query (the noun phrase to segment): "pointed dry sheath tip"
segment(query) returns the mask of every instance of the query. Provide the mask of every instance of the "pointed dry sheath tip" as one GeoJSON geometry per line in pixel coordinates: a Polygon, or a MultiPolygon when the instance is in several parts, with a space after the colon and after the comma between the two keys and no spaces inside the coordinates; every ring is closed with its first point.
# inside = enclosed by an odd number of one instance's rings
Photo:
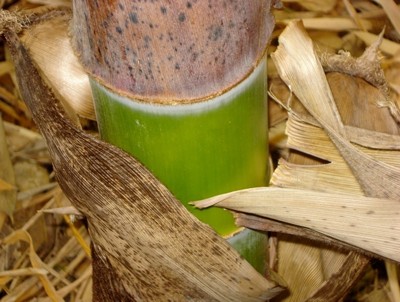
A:
{"type": "Polygon", "coordinates": [[[11,12],[7,10],[0,10],[0,35],[4,35],[7,31],[18,33],[29,26],[30,22],[30,19],[28,15],[25,15],[20,12],[16,11],[17,12],[11,12]]]}
{"type": "Polygon", "coordinates": [[[239,190],[226,193],[218,195],[205,199],[197,201],[190,202],[190,204],[200,209],[202,209],[217,205],[217,204],[226,200],[235,195],[239,195],[242,193],[250,192],[254,192],[262,190],[264,190],[264,187],[259,187],[255,188],[252,188],[239,190]]]}

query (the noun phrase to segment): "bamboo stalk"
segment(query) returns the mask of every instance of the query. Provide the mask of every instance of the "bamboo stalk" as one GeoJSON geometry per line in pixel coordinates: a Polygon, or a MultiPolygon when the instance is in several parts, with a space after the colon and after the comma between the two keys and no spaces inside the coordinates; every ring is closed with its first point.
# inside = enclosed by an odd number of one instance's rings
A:
{"type": "MultiPolygon", "coordinates": [[[[211,9],[204,3],[175,4],[171,5],[166,2],[156,6],[140,5],[142,11],[147,11],[146,26],[141,25],[141,13],[135,7],[125,8],[106,22],[119,26],[122,20],[131,17],[129,24],[116,34],[114,28],[109,24],[100,35],[93,32],[94,37],[129,35],[144,37],[144,41],[124,41],[120,47],[110,46],[95,51],[107,64],[93,62],[94,54],[82,49],[89,38],[77,28],[75,35],[75,46],[82,54],[82,61],[90,71],[97,119],[102,139],[115,145],[133,155],[149,169],[197,218],[213,227],[221,236],[234,238],[230,239],[239,252],[263,274],[266,270],[265,251],[268,243],[265,235],[249,231],[234,237],[241,230],[236,227],[231,213],[218,209],[198,210],[187,203],[194,199],[199,199],[241,188],[267,185],[267,145],[266,62],[264,57],[267,41],[265,34],[270,32],[269,5],[259,1],[251,4],[240,3],[244,13],[237,10],[233,4],[224,6],[217,2],[213,4],[213,16],[205,14],[211,9]],[[129,71],[113,58],[119,56],[125,61],[133,52],[136,62],[126,61],[129,71]],[[230,54],[225,54],[221,44],[230,49],[230,54]],[[165,20],[163,27],[157,28],[159,20],[165,20]],[[131,74],[122,78],[121,72],[131,74]],[[175,53],[182,56],[179,61],[175,53]],[[114,57],[109,56],[114,50],[114,57]],[[262,11],[256,12],[257,7],[262,11]]],[[[91,31],[98,21],[93,17],[85,23],[91,31]]],[[[80,24],[82,12],[76,12],[74,24],[80,24]]],[[[76,0],[77,6],[85,5],[76,0]]]]}

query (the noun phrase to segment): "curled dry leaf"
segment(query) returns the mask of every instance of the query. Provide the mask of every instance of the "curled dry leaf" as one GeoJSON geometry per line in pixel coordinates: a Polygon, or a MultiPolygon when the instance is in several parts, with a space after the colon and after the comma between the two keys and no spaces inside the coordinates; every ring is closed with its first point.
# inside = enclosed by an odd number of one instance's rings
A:
{"type": "Polygon", "coordinates": [[[400,169],[375,159],[354,147],[347,138],[346,132],[335,104],[330,88],[328,84],[321,64],[312,45],[312,42],[305,32],[301,22],[297,21],[290,24],[283,34],[280,37],[280,44],[277,50],[272,56],[279,73],[281,77],[296,95],[304,106],[325,130],[347,163],[360,184],[363,190],[367,195],[375,197],[387,198],[396,200],[400,200],[400,169]],[[310,85],[310,77],[313,85],[310,85]]]}
{"type": "Polygon", "coordinates": [[[88,77],[73,51],[68,35],[68,28],[71,17],[70,11],[66,10],[61,14],[51,14],[38,24],[33,25],[24,31],[21,37],[21,41],[29,50],[33,60],[40,71],[42,76],[63,103],[64,108],[68,108],[68,114],[70,118],[76,118],[76,114],[82,117],[95,120],[94,106],[88,77]]]}

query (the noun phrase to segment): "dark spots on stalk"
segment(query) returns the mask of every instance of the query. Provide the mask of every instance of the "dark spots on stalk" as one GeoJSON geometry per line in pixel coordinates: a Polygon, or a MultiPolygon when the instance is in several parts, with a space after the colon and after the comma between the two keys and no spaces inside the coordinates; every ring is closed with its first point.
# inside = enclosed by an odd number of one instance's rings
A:
{"type": "Polygon", "coordinates": [[[88,13],[84,12],[84,18],[87,25],[89,23],[89,19],[87,14],[88,13]]]}
{"type": "Polygon", "coordinates": [[[101,25],[103,28],[107,29],[109,25],[107,21],[106,20],[102,22],[101,25]]]}
{"type": "Polygon", "coordinates": [[[223,35],[223,28],[220,26],[213,26],[210,28],[210,32],[208,36],[208,39],[212,41],[216,41],[222,37],[223,35]]]}
{"type": "Polygon", "coordinates": [[[161,33],[158,38],[161,42],[162,41],[164,37],[164,35],[165,34],[161,33]]]}
{"type": "Polygon", "coordinates": [[[370,210],[365,213],[368,215],[375,214],[375,211],[371,210],[370,210]]]}
{"type": "Polygon", "coordinates": [[[152,30],[154,27],[155,26],[151,23],[149,23],[149,26],[152,30]]]}
{"type": "Polygon", "coordinates": [[[89,36],[88,40],[90,49],[94,49],[95,48],[95,44],[91,36],[90,38],[89,36]]]}
{"type": "Polygon", "coordinates": [[[186,5],[187,8],[190,9],[192,8],[192,3],[188,1],[186,5]]]}
{"type": "Polygon", "coordinates": [[[167,14],[167,9],[163,6],[161,6],[160,9],[162,14],[165,15],[167,14]]]}
{"type": "Polygon", "coordinates": [[[146,35],[143,39],[144,39],[144,48],[147,49],[150,47],[150,43],[151,39],[150,36],[146,35]]]}
{"type": "Polygon", "coordinates": [[[123,31],[121,27],[118,26],[115,28],[118,33],[121,34],[123,33],[123,31]]]}
{"type": "Polygon", "coordinates": [[[172,61],[173,57],[173,55],[172,57],[171,55],[167,57],[168,61],[172,61]]]}
{"type": "Polygon", "coordinates": [[[130,14],[129,12],[129,17],[130,21],[134,24],[138,24],[139,20],[138,19],[137,13],[133,12],[131,12],[130,14]]]}
{"type": "Polygon", "coordinates": [[[186,17],[185,13],[181,12],[178,17],[179,22],[184,22],[186,19],[186,17]]]}
{"type": "Polygon", "coordinates": [[[118,5],[121,10],[124,11],[125,8],[124,7],[120,2],[118,5]]]}
{"type": "Polygon", "coordinates": [[[105,64],[111,69],[111,65],[108,59],[105,57],[104,60],[105,64]]]}
{"type": "Polygon", "coordinates": [[[197,57],[198,59],[199,53],[195,52],[193,52],[191,56],[191,58],[192,62],[196,61],[197,57]]]}
{"type": "Polygon", "coordinates": [[[180,70],[180,65],[177,63],[175,63],[175,70],[180,70]]]}

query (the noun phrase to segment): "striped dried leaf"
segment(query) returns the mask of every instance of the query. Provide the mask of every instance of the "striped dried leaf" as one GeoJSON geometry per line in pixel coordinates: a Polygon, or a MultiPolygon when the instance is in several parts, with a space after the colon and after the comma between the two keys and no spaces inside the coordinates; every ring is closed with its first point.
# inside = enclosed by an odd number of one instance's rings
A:
{"type": "Polygon", "coordinates": [[[269,187],[271,188],[257,188],[238,191],[221,195],[196,203],[196,206],[203,208],[214,205],[240,212],[250,213],[260,216],[312,229],[328,236],[366,250],[381,257],[400,262],[400,256],[398,252],[400,248],[400,226],[398,222],[400,218],[400,202],[393,200],[365,197],[348,194],[328,193],[305,190],[269,187]]]}

